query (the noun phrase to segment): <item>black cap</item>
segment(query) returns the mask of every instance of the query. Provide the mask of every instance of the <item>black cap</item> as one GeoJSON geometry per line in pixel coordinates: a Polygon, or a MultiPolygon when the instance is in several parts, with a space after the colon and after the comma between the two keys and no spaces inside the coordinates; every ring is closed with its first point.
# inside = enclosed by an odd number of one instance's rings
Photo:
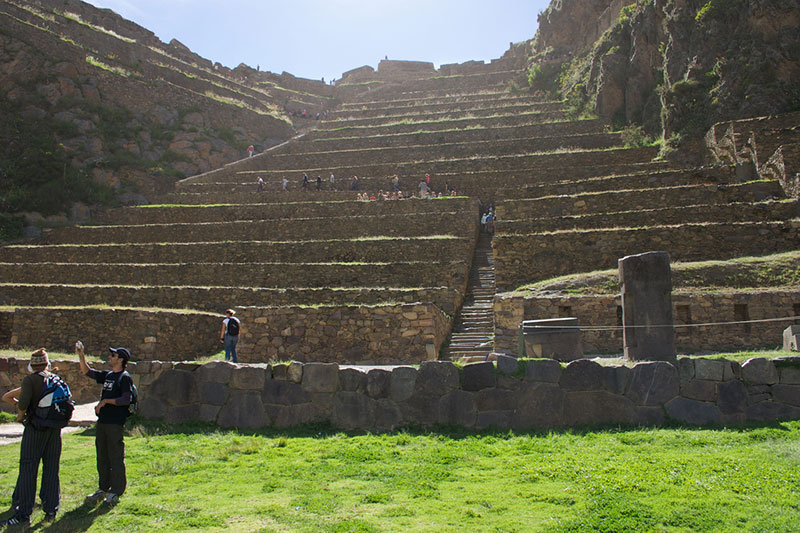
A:
{"type": "Polygon", "coordinates": [[[122,347],[115,348],[111,347],[110,346],[109,351],[115,354],[126,361],[129,361],[131,358],[131,354],[126,348],[122,347]]]}

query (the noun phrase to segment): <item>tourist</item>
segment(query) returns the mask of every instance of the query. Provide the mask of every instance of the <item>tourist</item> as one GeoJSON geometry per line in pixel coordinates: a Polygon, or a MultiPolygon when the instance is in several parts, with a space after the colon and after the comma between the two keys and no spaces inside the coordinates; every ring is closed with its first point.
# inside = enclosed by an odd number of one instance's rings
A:
{"type": "Polygon", "coordinates": [[[353,179],[351,186],[351,190],[358,191],[359,189],[359,181],[357,175],[355,175],[354,174],[353,179]]]}
{"type": "Polygon", "coordinates": [[[308,190],[309,182],[309,178],[307,174],[303,173],[301,189],[304,193],[308,190]]]}
{"type": "Polygon", "coordinates": [[[262,177],[259,176],[257,179],[257,192],[263,192],[265,183],[262,177]]]}
{"type": "Polygon", "coordinates": [[[487,232],[487,227],[488,211],[484,213],[483,214],[481,218],[481,232],[487,232]]]}
{"type": "Polygon", "coordinates": [[[14,515],[4,524],[10,526],[29,526],[35,500],[37,477],[40,462],[42,466],[42,485],[39,493],[45,515],[45,521],[51,522],[55,519],[60,503],[60,489],[59,470],[62,445],[59,427],[34,427],[32,420],[47,377],[51,374],[48,355],[44,348],[40,348],[31,354],[28,369],[30,373],[22,381],[21,386],[4,394],[2,400],[17,407],[17,421],[23,423],[24,427],[20,450],[19,471],[15,489],[12,498],[12,508],[14,515]]]}
{"type": "Polygon", "coordinates": [[[226,317],[222,322],[222,327],[220,333],[220,342],[223,343],[225,351],[225,360],[230,361],[234,363],[238,363],[236,348],[239,339],[240,323],[239,319],[235,318],[235,310],[229,308],[226,312],[226,317]]]}
{"type": "Polygon", "coordinates": [[[397,175],[396,174],[393,178],[393,191],[396,192],[400,190],[399,185],[399,176],[397,175]]]}
{"type": "Polygon", "coordinates": [[[420,198],[424,198],[426,197],[429,190],[429,188],[425,180],[423,180],[425,179],[421,180],[418,186],[419,188],[419,192],[420,198]]]}
{"type": "Polygon", "coordinates": [[[248,157],[252,157],[254,152],[254,147],[252,144],[248,146],[247,150],[249,155],[248,156],[248,157]]]}
{"type": "Polygon", "coordinates": [[[282,179],[282,187],[283,191],[287,191],[288,189],[288,179],[284,176],[282,179]]]}
{"type": "Polygon", "coordinates": [[[329,186],[331,190],[335,191],[337,190],[335,186],[335,176],[333,172],[332,171],[329,177],[329,186]]]}
{"type": "Polygon", "coordinates": [[[102,500],[110,504],[116,504],[125,491],[127,484],[125,460],[124,425],[129,413],[129,407],[133,397],[133,381],[126,369],[127,364],[131,357],[130,353],[125,347],[109,348],[108,364],[110,371],[92,369],[86,362],[83,344],[79,342],[74,346],[79,358],[81,371],[87,376],[103,386],[99,403],[94,408],[98,417],[95,442],[98,477],[98,490],[86,497],[86,503],[93,503],[102,500]]]}
{"type": "Polygon", "coordinates": [[[321,184],[322,182],[321,177],[319,174],[316,178],[316,189],[317,191],[321,191],[321,184]]]}

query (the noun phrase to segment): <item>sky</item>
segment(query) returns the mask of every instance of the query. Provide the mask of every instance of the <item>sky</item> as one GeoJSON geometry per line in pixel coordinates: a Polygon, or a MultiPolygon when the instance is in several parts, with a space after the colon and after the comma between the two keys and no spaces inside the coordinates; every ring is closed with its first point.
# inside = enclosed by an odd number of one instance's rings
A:
{"type": "Polygon", "coordinates": [[[547,7],[549,0],[86,0],[93,6],[109,9],[151,31],[164,42],[176,39],[204,58],[234,68],[241,63],[279,74],[284,71],[299,77],[330,80],[339,78],[346,71],[366,65],[376,68],[381,59],[428,61],[436,65],[498,58],[508,49],[510,43],[530,39],[536,34],[538,13],[547,7]]]}

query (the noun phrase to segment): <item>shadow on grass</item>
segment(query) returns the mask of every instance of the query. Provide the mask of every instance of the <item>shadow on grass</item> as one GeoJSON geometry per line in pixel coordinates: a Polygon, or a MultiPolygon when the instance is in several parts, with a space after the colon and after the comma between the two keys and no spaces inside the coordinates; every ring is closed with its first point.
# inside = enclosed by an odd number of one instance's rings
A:
{"type": "Polygon", "coordinates": [[[88,530],[96,519],[112,510],[112,506],[104,503],[94,504],[85,503],[80,506],[59,516],[55,522],[51,523],[40,523],[34,530],[51,533],[64,532],[78,532],[88,530]]]}

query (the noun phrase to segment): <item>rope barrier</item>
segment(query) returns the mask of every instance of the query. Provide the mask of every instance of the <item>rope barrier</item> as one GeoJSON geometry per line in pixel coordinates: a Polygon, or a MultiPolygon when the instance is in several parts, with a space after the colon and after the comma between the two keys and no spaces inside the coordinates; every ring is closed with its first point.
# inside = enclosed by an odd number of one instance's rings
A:
{"type": "Polygon", "coordinates": [[[724,326],[788,321],[795,320],[800,320],[800,316],[792,316],[788,317],[740,321],[688,324],[648,325],[614,326],[593,326],[549,325],[531,325],[522,327],[534,329],[546,329],[550,330],[557,329],[579,329],[582,331],[621,331],[625,329],[648,328],[687,328],[724,326]]]}

